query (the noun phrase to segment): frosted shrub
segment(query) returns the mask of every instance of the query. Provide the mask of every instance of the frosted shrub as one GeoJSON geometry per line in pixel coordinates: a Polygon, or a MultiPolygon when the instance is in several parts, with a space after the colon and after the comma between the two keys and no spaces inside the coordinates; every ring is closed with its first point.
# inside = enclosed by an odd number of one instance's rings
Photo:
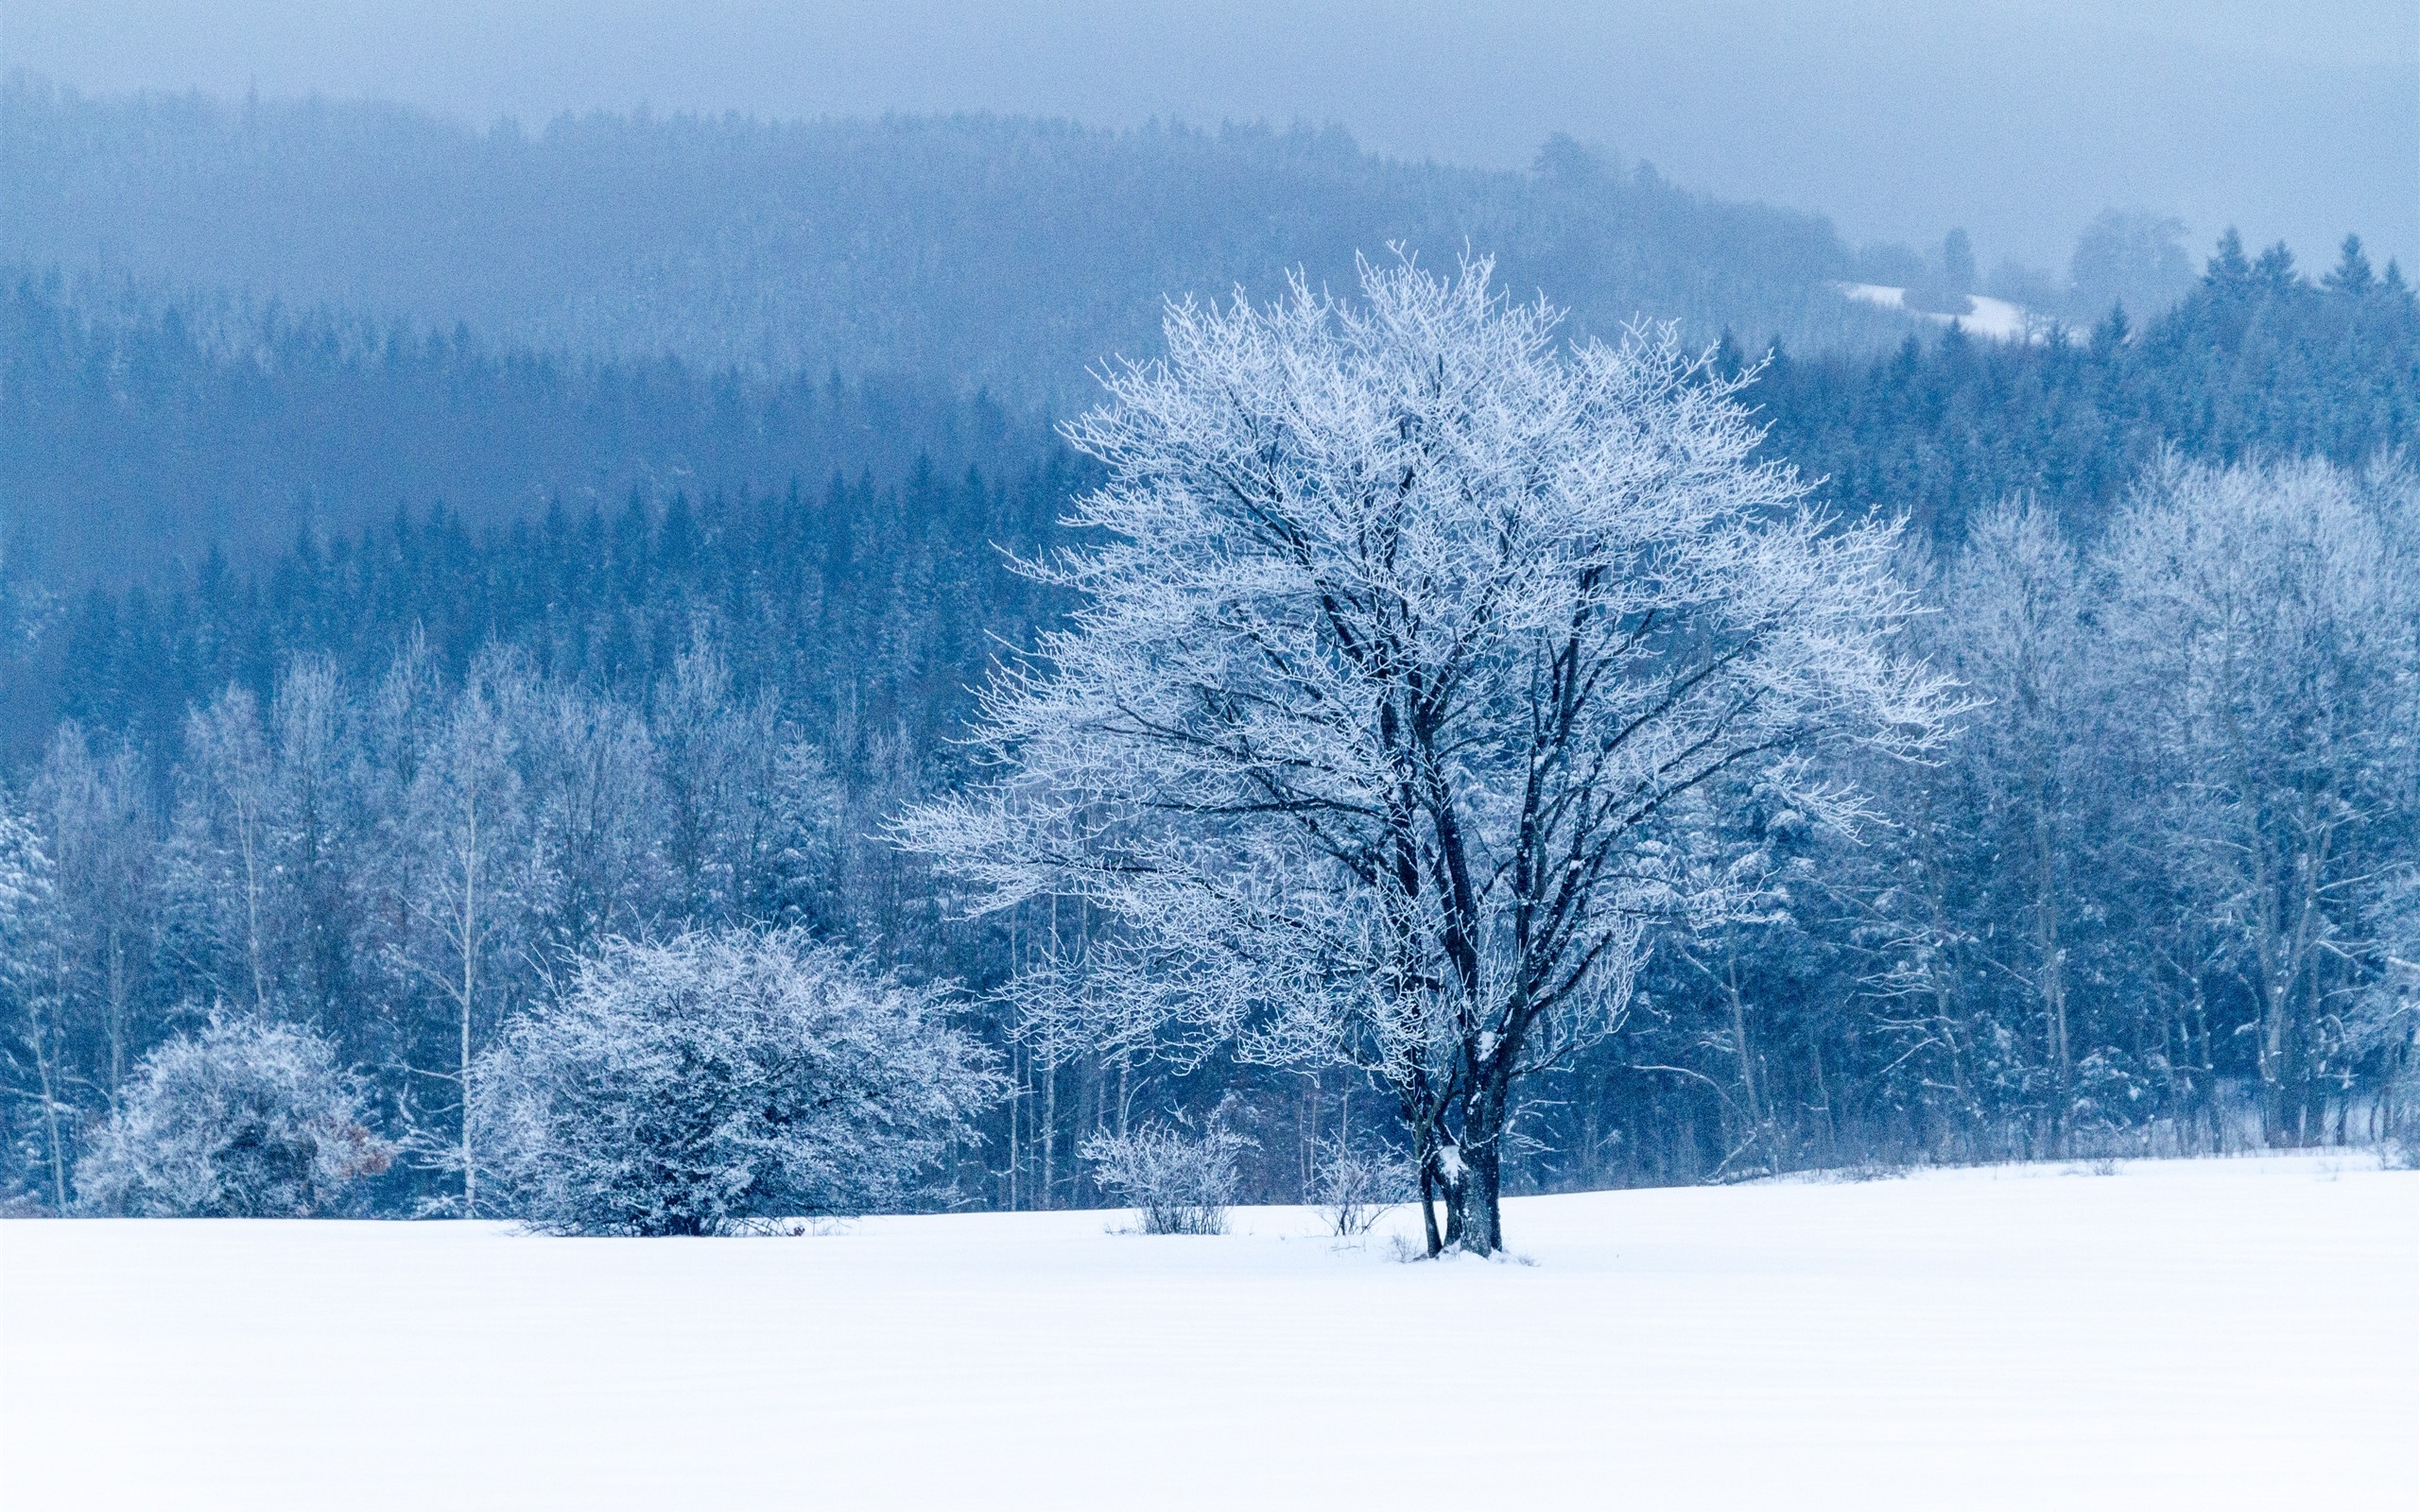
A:
{"type": "Polygon", "coordinates": [[[141,1216],[306,1217],[342,1211],[356,1180],[387,1170],[392,1149],[363,1122],[361,1083],[337,1064],[332,1043],[308,1028],[276,1022],[214,1018],[199,1036],[181,1036],[157,1048],[138,1065],[127,1092],[77,1169],[78,1194],[88,1210],[141,1216]]]}
{"type": "Polygon", "coordinates": [[[513,1211],[554,1232],[648,1235],[725,1234],[781,1218],[864,1212],[907,1204],[918,1195],[918,1179],[970,1130],[971,1116],[999,1094],[988,1051],[944,1022],[939,996],[861,970],[838,948],[815,946],[799,931],[691,933],[659,945],[614,940],[579,967],[568,993],[515,1022],[481,1064],[475,1108],[481,1155],[513,1211]]]}
{"type": "Polygon", "coordinates": [[[1138,1212],[1145,1234],[1218,1234],[1225,1231],[1227,1212],[1241,1189],[1237,1155],[1255,1142],[1215,1124],[1198,1137],[1171,1125],[1147,1125],[1128,1134],[1096,1133],[1080,1145],[1078,1154],[1094,1167],[1095,1179],[1102,1188],[1125,1198],[1138,1212]]]}
{"type": "Polygon", "coordinates": [[[1316,1203],[1336,1237],[1350,1238],[1365,1234],[1389,1208],[1410,1201],[1416,1187],[1414,1167],[1407,1158],[1389,1149],[1352,1144],[1341,1139],[1319,1146],[1312,1177],[1316,1203]]]}

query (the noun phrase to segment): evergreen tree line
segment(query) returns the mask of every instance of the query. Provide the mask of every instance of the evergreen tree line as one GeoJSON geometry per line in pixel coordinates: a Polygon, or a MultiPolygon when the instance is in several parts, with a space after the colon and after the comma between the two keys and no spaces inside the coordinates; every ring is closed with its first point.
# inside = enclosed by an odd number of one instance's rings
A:
{"type": "MultiPolygon", "coordinates": [[[[1802,1164],[2377,1137],[2410,1097],[2414,862],[2415,493],[2390,457],[2414,426],[2414,301],[2396,273],[2366,277],[2357,248],[2319,284],[2224,245],[2194,296],[2141,331],[2022,349],[1947,338],[1876,361],[1777,359],[1759,387],[1773,454],[1828,472],[1841,501],[1905,501],[1930,528],[1928,649],[1979,700],[1947,760],[1858,774],[1886,797],[1882,823],[1848,846],[1748,791],[1710,807],[1772,904],[1756,923],[1659,944],[1631,1025],[1523,1111],[1515,1186],[1695,1178],[1802,1164]]],[[[1020,1206],[1098,1198],[1074,1152],[1088,1134],[1182,1110],[1253,1135],[1253,1191],[1297,1196],[1366,1088],[1212,1062],[1184,1075],[1105,1046],[1069,1057],[1031,1042],[987,991],[1017,962],[1080,951],[1095,923],[1070,905],[968,926],[883,828],[907,801],[964,781],[959,734],[997,644],[1026,644],[1063,610],[994,549],[1046,550],[1085,471],[1039,446],[981,469],[577,508],[477,529],[449,509],[301,542],[258,572],[211,559],[169,581],[33,604],[9,679],[12,810],[22,818],[9,940],[10,1184],[29,1201],[54,1202],[145,1053],[218,1010],[316,1025],[372,1083],[371,1116],[406,1151],[374,1198],[397,1211],[454,1191],[461,1065],[611,939],[729,925],[788,927],[844,943],[920,983],[958,982],[967,1026],[1000,1051],[1011,1092],[951,1168],[966,1197],[1020,1206]]]]}
{"type": "MultiPolygon", "coordinates": [[[[2402,452],[2420,432],[2420,304],[2397,266],[2374,270],[2357,237],[2348,237],[2334,266],[2313,281],[2281,243],[2250,259],[2232,230],[2222,235],[2201,281],[2176,305],[2138,321],[2121,305],[2104,308],[2086,335],[2054,328],[2029,344],[1976,340],[1955,326],[1927,344],[1910,337],[1882,360],[1835,352],[1804,359],[1773,348],[1751,399],[1770,426],[1767,453],[1825,481],[1824,493],[1839,508],[1902,508],[1937,542],[1957,542],[1970,513],[2020,491],[2033,497],[2080,540],[2096,536],[2137,481],[2167,449],[2216,462],[2313,455],[2356,468],[2382,452],[2402,452]]],[[[1735,342],[1724,344],[1728,364],[1746,360],[1735,342]]]]}
{"type": "Polygon", "coordinates": [[[57,585],[140,582],[179,562],[198,567],[213,549],[251,567],[298,541],[325,541],[440,505],[474,529],[529,517],[556,499],[569,508],[697,489],[780,490],[802,472],[905,481],[921,462],[948,473],[1022,465],[1049,452],[1047,429],[1032,413],[902,376],[841,379],[837,369],[761,381],[669,358],[632,362],[563,358],[393,323],[267,309],[237,318],[200,303],[152,301],[125,287],[68,283],[58,276],[14,281],[0,303],[0,569],[57,585]]]}
{"type": "MultiPolygon", "coordinates": [[[[1023,472],[1055,452],[1047,413],[900,375],[842,381],[833,369],[765,379],[666,358],[640,363],[575,359],[496,346],[461,329],[443,338],[356,318],[260,312],[246,318],[55,278],[14,282],[0,306],[0,593],[176,578],[175,565],[200,572],[213,547],[248,569],[305,538],[322,552],[364,527],[441,505],[473,533],[530,516],[551,499],[575,515],[639,493],[660,510],[675,492],[774,490],[839,474],[907,483],[921,464],[953,478],[973,465],[996,477],[1023,472]]],[[[2282,246],[2248,260],[2230,233],[2191,295],[2137,328],[2122,309],[2107,310],[2090,335],[2023,345],[1971,339],[1958,329],[1879,356],[1725,344],[1727,365],[1764,362],[1754,399],[1772,428],[1767,452],[1822,478],[1836,506],[1904,507],[1938,538],[1955,540],[1966,509],[2023,488],[2087,534],[2166,445],[2218,458],[2320,454],[2347,466],[2410,437],[2420,412],[2420,318],[2398,269],[2374,272],[2356,242],[2319,282],[2303,278],[2282,246]]]]}

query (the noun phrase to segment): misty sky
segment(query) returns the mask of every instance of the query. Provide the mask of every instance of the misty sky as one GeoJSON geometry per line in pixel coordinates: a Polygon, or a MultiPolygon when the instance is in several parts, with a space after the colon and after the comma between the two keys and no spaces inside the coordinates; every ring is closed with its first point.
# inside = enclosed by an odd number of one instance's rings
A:
{"type": "Polygon", "coordinates": [[[2004,255],[2059,268],[2079,227],[2104,205],[2139,206],[2183,218],[2198,252],[2230,220],[2256,243],[2285,236],[2308,264],[2325,263],[2347,229],[2410,263],[2420,249],[2420,0],[1860,1],[1789,4],[1769,0],[1517,0],[1461,6],[1412,1],[832,0],[815,5],[737,0],[8,0],[0,35],[4,62],[93,94],[145,88],[386,97],[483,125],[507,113],[532,125],[563,110],[632,107],[795,116],[966,110],[1056,115],[1111,127],[1151,119],[1342,122],[1367,147],[1480,165],[1519,166],[1557,129],[1655,165],[1686,186],[1829,213],[1851,240],[1934,241],[1950,225],[1968,227],[1986,264],[2004,255]]]}

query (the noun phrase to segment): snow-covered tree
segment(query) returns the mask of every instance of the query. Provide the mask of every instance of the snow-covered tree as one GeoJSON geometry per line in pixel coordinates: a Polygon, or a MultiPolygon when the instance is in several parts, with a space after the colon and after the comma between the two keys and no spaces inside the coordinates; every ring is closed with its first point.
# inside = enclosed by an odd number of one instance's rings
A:
{"type": "Polygon", "coordinates": [[[7,788],[0,785],[0,1010],[8,1014],[9,1091],[21,1107],[11,1109],[11,1128],[26,1110],[32,1112],[32,1149],[25,1164],[41,1169],[50,1208],[61,1211],[67,1204],[68,1146],[76,1120],[64,1057],[53,865],[33,825],[18,812],[7,788]]]}
{"type": "Polygon", "coordinates": [[[1812,758],[1836,741],[1909,756],[1936,747],[1951,702],[1942,679],[1902,653],[1896,634],[1916,605],[1892,573],[1894,526],[1825,517],[1789,470],[1750,460],[1760,437],[1726,379],[1664,332],[1558,346],[1555,311],[1495,298],[1485,261],[1443,280],[1408,264],[1364,269],[1359,308],[1298,284],[1279,306],[1169,310],[1167,358],[1109,375],[1109,401],[1067,433],[1109,472],[1072,521],[1099,541],[1031,569],[1083,600],[1073,623],[988,691],[980,749],[995,773],[979,790],[917,810],[900,833],[970,885],[977,910],[1047,895],[1085,899],[1120,930],[1096,949],[1086,992],[1046,984],[1052,1001],[1146,1008],[1172,1053],[1282,1063],[1342,1061],[1378,1075],[1394,1095],[1426,1195],[1445,1195],[1447,1230],[1429,1241],[1498,1250],[1500,1171],[1519,1088],[1619,1024],[1642,949],[1659,921],[1721,914],[1724,897],[1690,887],[1688,809],[1718,781],[1754,775],[1819,823],[1853,824],[1864,802],[1812,758]]]}
{"type": "Polygon", "coordinates": [[[2377,894],[2364,920],[2378,945],[2378,971],[2344,1018],[2346,1049],[2354,1056],[2375,1059],[2377,1074],[2368,1136],[2395,1138],[2405,1149],[2420,1152],[2420,865],[2409,864],[2377,894]]]}
{"type": "Polygon", "coordinates": [[[702,637],[675,661],[671,675],[657,691],[651,734],[658,759],[657,777],[676,905],[683,916],[704,925],[735,921],[753,879],[741,871],[760,851],[774,786],[774,768],[781,747],[775,708],[769,696],[744,697],[734,688],[727,664],[717,646],[702,637]]]}
{"type": "Polygon", "coordinates": [[[840,892],[846,847],[842,825],[846,796],[817,745],[791,738],[778,747],[758,796],[762,805],[743,833],[747,845],[736,859],[743,884],[738,893],[744,918],[755,924],[803,928],[823,935],[838,930],[843,919],[845,902],[840,892]]]}
{"type": "Polygon", "coordinates": [[[1907,1052],[1894,1062],[1893,1091],[1949,1112],[1995,1148],[2056,1150],[2083,1108],[2079,1067],[2100,1049],[2087,1021],[2093,984],[2108,985],[2093,955],[2103,907],[2097,867],[2109,863],[2106,825],[2092,822],[2107,774],[2104,743],[2096,738],[2102,672],[2088,627],[2084,568],[2055,520],[2022,497],[1979,512],[1939,592],[1944,613],[1925,626],[1925,644],[1976,701],[1947,759],[1897,784],[1893,807],[1906,827],[1892,837],[1908,931],[1893,938],[1879,1023],[1907,1052]]]}
{"type": "Polygon", "coordinates": [[[516,763],[524,772],[531,845],[544,861],[528,868],[538,885],[531,905],[533,930],[551,957],[573,958],[610,935],[634,933],[647,926],[661,887],[663,816],[650,771],[655,759],[645,723],[633,709],[577,688],[557,686],[535,691],[520,706],[516,763]]]}
{"type": "Polygon", "coordinates": [[[1948,591],[1958,613],[1950,662],[1969,689],[1989,701],[1968,717],[1962,751],[1980,776],[1982,819],[1999,853],[2000,869],[2015,878],[2014,929],[2001,950],[2010,973],[2030,989],[2063,1119],[2079,1057],[2070,971],[2074,921],[2068,868],[2074,857],[2065,827],[2080,816],[2079,752],[2084,721],[2076,713],[2090,696],[2079,622],[2083,608],[2076,557],[2051,519],[2040,507],[2010,503],[1979,518],[1948,591]]]}
{"type": "Polygon", "coordinates": [[[151,993],[158,953],[159,846],[147,799],[148,776],[137,752],[125,746],[105,756],[95,754],[78,725],[62,724],[27,790],[34,821],[47,837],[55,867],[55,927],[62,953],[62,1016],[80,1044],[85,1074],[112,1104],[137,1055],[151,1041],[157,1005],[151,993]]]}
{"type": "Polygon", "coordinates": [[[244,1005],[256,1015],[270,1011],[276,975],[273,958],[276,776],[269,743],[252,693],[232,686],[207,707],[193,711],[186,722],[187,761],[182,770],[164,881],[171,904],[173,940],[195,994],[244,1005]]]}
{"type": "Polygon", "coordinates": [[[564,1231],[653,1235],[718,1233],[778,1217],[864,1212],[914,1200],[918,1184],[999,1091],[989,1056],[971,1037],[946,1023],[942,997],[859,969],[838,947],[814,945],[802,931],[693,933],[658,944],[611,940],[580,966],[567,992],[515,1020],[482,1062],[473,1087],[481,1159],[511,1209],[537,1225],[564,1231]]]}
{"type": "Polygon", "coordinates": [[[2146,843],[2159,847],[2187,908],[2221,936],[2210,971],[2221,994],[2231,980],[2247,989],[2269,1137],[2301,1142],[2316,1136],[2317,1089],[2350,1078],[2364,1039],[2348,1031],[2384,965],[2379,899],[2411,868],[2420,688],[2420,485],[2400,472],[2350,472],[2318,462],[2220,469],[2171,462],[2153,476],[2115,532],[2107,561],[2111,653],[2121,671],[2127,730],[2149,748],[2143,763],[2164,779],[2144,799],[2146,843]]]}
{"type": "Polygon", "coordinates": [[[280,678],[269,716],[275,771],[270,814],[274,958],[285,1012],[336,1032],[359,1032],[368,982],[360,922],[364,894],[372,891],[368,857],[369,825],[360,796],[363,774],[354,729],[355,708],[333,664],[324,657],[295,659],[280,678]]]}
{"type": "Polygon", "coordinates": [[[524,784],[515,762],[520,713],[529,702],[525,675],[510,657],[482,656],[430,733],[404,794],[396,839],[406,870],[399,884],[409,919],[396,953],[397,961],[443,1006],[451,1022],[450,1068],[417,1067],[420,1075],[452,1083],[458,1094],[453,1110],[458,1137],[449,1146],[427,1143],[424,1157],[461,1174],[460,1215],[475,1216],[480,1211],[472,1108],[478,1042],[495,1020],[536,867],[544,862],[527,845],[524,784]]]}
{"type": "Polygon", "coordinates": [[[143,1057],[117,1109],[97,1133],[75,1174],[78,1199],[88,1210],[139,1216],[306,1217],[344,1211],[358,1180],[387,1170],[391,1148],[365,1124],[362,1087],[338,1062],[332,1042],[308,1028],[246,1017],[214,1018],[199,1035],[176,1037],[143,1057]]]}

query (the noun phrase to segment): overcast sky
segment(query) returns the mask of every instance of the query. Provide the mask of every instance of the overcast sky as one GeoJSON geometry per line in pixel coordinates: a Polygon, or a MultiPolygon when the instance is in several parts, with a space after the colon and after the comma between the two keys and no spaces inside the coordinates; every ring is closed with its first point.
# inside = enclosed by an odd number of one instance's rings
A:
{"type": "Polygon", "coordinates": [[[1981,254],[2061,266],[2078,228],[2104,205],[2138,206],[2182,217],[2200,249],[2230,220],[2256,243],[2285,236],[2308,263],[2325,262],[2347,229],[2411,262],[2420,247],[2420,0],[1509,0],[1479,6],[1409,0],[7,0],[0,26],[4,62],[93,94],[147,88],[389,98],[483,125],[508,113],[533,125],[563,110],[735,111],[778,117],[963,110],[1060,115],[1100,126],[1151,119],[1340,122],[1375,150],[1485,165],[1521,165],[1557,129],[1655,165],[1685,185],[1829,213],[1850,239],[1930,242],[1954,224],[1968,227],[1981,254]]]}

